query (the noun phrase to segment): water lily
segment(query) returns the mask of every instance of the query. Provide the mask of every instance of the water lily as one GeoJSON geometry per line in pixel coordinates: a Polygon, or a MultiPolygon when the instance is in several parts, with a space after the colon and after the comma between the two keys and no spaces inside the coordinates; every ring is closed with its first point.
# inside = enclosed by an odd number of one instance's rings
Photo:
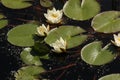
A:
{"type": "Polygon", "coordinates": [[[37,27],[37,31],[40,36],[46,36],[48,33],[50,29],[49,25],[46,27],[43,23],[41,26],[37,27]]]}
{"type": "Polygon", "coordinates": [[[65,39],[64,41],[62,37],[60,37],[60,39],[55,41],[55,43],[53,43],[49,46],[51,46],[55,49],[53,51],[57,53],[65,52],[66,50],[66,46],[67,44],[65,39]]]}
{"type": "Polygon", "coordinates": [[[120,47],[120,33],[117,35],[114,34],[113,37],[114,35],[114,41],[112,41],[113,44],[119,47],[120,47]]]}
{"type": "Polygon", "coordinates": [[[48,22],[55,24],[56,23],[60,23],[61,22],[63,13],[62,10],[57,10],[54,8],[51,10],[49,10],[48,8],[47,13],[44,14],[45,18],[49,21],[48,22]]]}

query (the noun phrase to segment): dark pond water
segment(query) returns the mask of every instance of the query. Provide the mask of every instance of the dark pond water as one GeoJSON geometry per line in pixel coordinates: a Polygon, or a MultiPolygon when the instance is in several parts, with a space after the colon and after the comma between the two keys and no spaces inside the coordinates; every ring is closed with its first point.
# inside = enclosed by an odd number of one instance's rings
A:
{"type": "MultiPolygon", "coordinates": [[[[39,16],[38,12],[39,10],[37,12],[32,9],[34,8],[30,8],[22,10],[13,10],[6,8],[2,5],[0,5],[0,8],[5,14],[8,17],[9,21],[9,25],[4,28],[0,30],[0,78],[1,76],[0,80],[14,80],[13,73],[21,67],[23,63],[21,61],[19,57],[20,51],[21,53],[22,48],[11,45],[8,41],[7,43],[7,39],[6,35],[8,31],[16,25],[27,21],[24,20],[30,20],[34,14],[37,14],[39,16]]],[[[105,65],[96,67],[97,66],[91,66],[85,63],[81,60],[79,60],[79,64],[78,62],[76,66],[75,66],[63,71],[59,71],[45,75],[45,77],[48,77],[49,79],[50,80],[96,80],[100,77],[107,74],[114,73],[120,73],[120,58],[117,58],[117,59],[110,63],[105,65]]],[[[98,0],[99,3],[100,1],[101,7],[101,11],[118,10],[120,10],[120,0],[98,0]]],[[[54,60],[50,60],[52,61],[44,61],[44,65],[46,65],[46,68],[56,68],[65,65],[65,64],[59,63],[54,60]]],[[[79,25],[83,27],[84,29],[84,26],[88,26],[90,25],[90,21],[82,22],[70,21],[69,24],[79,25]]],[[[66,64],[74,62],[74,60],[75,62],[77,57],[70,57],[68,55],[66,61],[65,59],[66,64]]],[[[55,6],[59,8],[62,6],[58,6],[57,0],[54,2],[56,2],[55,6]]],[[[88,31],[91,32],[91,28],[87,28],[88,31]]],[[[33,4],[36,6],[38,5],[38,3],[33,4]]],[[[36,0],[37,3],[39,0],[36,0]]],[[[40,20],[41,18],[38,20],[40,20]]]]}

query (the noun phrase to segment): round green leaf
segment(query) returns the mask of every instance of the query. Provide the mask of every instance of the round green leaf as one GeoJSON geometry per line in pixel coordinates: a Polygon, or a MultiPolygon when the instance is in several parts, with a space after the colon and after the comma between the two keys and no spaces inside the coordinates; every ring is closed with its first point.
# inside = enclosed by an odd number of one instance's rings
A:
{"type": "Polygon", "coordinates": [[[29,65],[34,65],[32,64],[37,65],[41,65],[42,64],[40,60],[39,56],[35,56],[31,54],[31,50],[33,49],[30,48],[25,48],[21,53],[20,55],[23,62],[29,65]]]}
{"type": "Polygon", "coordinates": [[[0,20],[0,29],[5,28],[3,27],[7,26],[8,22],[8,20],[0,20]]]}
{"type": "Polygon", "coordinates": [[[64,40],[68,41],[67,42],[67,49],[75,47],[81,44],[86,40],[87,36],[85,35],[80,34],[86,31],[84,31],[84,30],[77,26],[60,26],[60,27],[56,29],[51,31],[45,39],[45,42],[50,45],[51,44],[55,42],[55,41],[60,39],[61,36],[64,40]]]}
{"type": "Polygon", "coordinates": [[[40,73],[44,72],[46,70],[44,69],[43,68],[39,66],[40,67],[34,66],[26,66],[28,67],[23,67],[18,70],[15,74],[15,80],[37,80],[40,75],[40,73]]]}
{"type": "Polygon", "coordinates": [[[114,74],[112,74],[104,76],[97,80],[120,80],[120,74],[118,73],[114,74]]]}
{"type": "Polygon", "coordinates": [[[68,0],[64,6],[63,8],[64,14],[68,17],[73,19],[74,20],[87,20],[91,18],[97,14],[100,10],[100,6],[96,0],[68,0]]]}
{"type": "Polygon", "coordinates": [[[30,0],[1,0],[1,2],[5,7],[13,9],[20,9],[30,7],[32,4],[26,1],[32,1],[30,0]]]}
{"type": "Polygon", "coordinates": [[[0,14],[0,29],[1,29],[6,26],[8,25],[8,20],[4,19],[7,18],[2,14],[0,14]]]}
{"type": "Polygon", "coordinates": [[[34,44],[34,40],[33,35],[35,34],[36,30],[36,29],[38,26],[34,24],[22,24],[24,25],[19,25],[9,31],[7,35],[8,37],[8,41],[12,44],[18,46],[33,46],[34,44]]]}
{"type": "Polygon", "coordinates": [[[79,35],[77,36],[72,37],[68,39],[67,40],[67,44],[68,42],[67,47],[68,48],[72,48],[77,46],[81,44],[87,39],[87,35],[79,35]]]}
{"type": "Polygon", "coordinates": [[[52,4],[51,0],[40,0],[40,2],[41,6],[45,7],[49,7],[53,6],[53,2],[52,4]]]}
{"type": "Polygon", "coordinates": [[[110,45],[106,45],[103,49],[102,47],[102,43],[97,41],[95,42],[89,43],[89,44],[82,48],[81,52],[81,56],[82,60],[84,60],[86,63],[94,65],[102,65],[108,63],[113,60],[114,60],[115,55],[113,54],[112,53],[109,49],[108,49],[110,45]]]}
{"type": "Polygon", "coordinates": [[[120,31],[120,20],[119,15],[120,17],[120,12],[118,11],[106,11],[108,12],[104,12],[97,15],[93,18],[92,23],[92,27],[93,27],[95,31],[99,32],[108,33],[113,33],[119,31],[120,31]]]}

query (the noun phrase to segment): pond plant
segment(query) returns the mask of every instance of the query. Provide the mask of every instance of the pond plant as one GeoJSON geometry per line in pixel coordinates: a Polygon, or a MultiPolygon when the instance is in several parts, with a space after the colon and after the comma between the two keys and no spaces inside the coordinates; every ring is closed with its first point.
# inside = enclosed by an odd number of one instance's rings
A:
{"type": "MultiPolygon", "coordinates": [[[[21,47],[24,50],[20,53],[20,57],[24,64],[21,68],[16,71],[14,75],[15,79],[16,80],[68,80],[66,79],[61,79],[64,74],[67,74],[68,69],[69,70],[74,70],[74,67],[77,67],[78,70],[82,75],[83,71],[87,76],[87,72],[84,72],[84,70],[85,69],[81,70],[80,63],[83,62],[92,69],[96,67],[103,66],[110,63],[115,62],[113,61],[117,59],[115,58],[120,58],[120,32],[120,11],[114,10],[101,12],[101,7],[98,0],[62,0],[39,0],[39,6],[34,6],[35,0],[1,0],[1,4],[5,7],[9,9],[18,11],[23,9],[26,10],[30,7],[34,10],[33,16],[34,15],[30,20],[22,20],[26,22],[16,25],[8,32],[7,37],[8,42],[12,44],[13,45],[21,47]],[[59,3],[56,7],[55,5],[55,1],[58,3],[62,2],[60,7],[59,8],[59,3]],[[53,67],[50,67],[53,61],[57,63],[52,66],[53,67]],[[51,79],[50,75],[54,75],[56,77],[53,79],[51,79]],[[82,23],[87,23],[87,25],[88,26],[84,25],[81,26],[82,23]],[[88,23],[86,22],[90,22],[90,24],[88,23]]],[[[98,80],[120,80],[120,73],[115,73],[111,74],[99,77],[98,80]]],[[[1,11],[0,18],[0,27],[1,29],[6,26],[10,23],[8,18],[1,11]]],[[[86,79],[89,80],[96,80],[95,76],[94,76],[90,79],[86,79]]],[[[74,80],[78,80],[76,77],[74,80]]],[[[74,76],[77,77],[79,76],[74,76]]]]}

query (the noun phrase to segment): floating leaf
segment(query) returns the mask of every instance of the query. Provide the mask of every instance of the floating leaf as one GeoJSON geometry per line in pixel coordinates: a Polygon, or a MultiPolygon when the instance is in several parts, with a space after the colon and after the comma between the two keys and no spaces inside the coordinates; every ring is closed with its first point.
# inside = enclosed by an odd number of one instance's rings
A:
{"type": "Polygon", "coordinates": [[[67,49],[75,47],[81,44],[87,39],[87,35],[83,35],[80,33],[86,32],[84,30],[77,26],[60,26],[60,27],[56,29],[51,31],[45,39],[45,42],[50,45],[50,44],[55,42],[55,41],[60,39],[61,36],[64,40],[68,41],[67,42],[67,49]]]}
{"type": "Polygon", "coordinates": [[[30,0],[1,0],[1,2],[5,7],[13,9],[19,9],[26,8],[32,6],[32,4],[27,1],[32,1],[30,0]]]}
{"type": "Polygon", "coordinates": [[[40,0],[40,2],[41,6],[45,7],[49,7],[53,6],[53,2],[52,4],[51,0],[40,0]]]}
{"type": "Polygon", "coordinates": [[[0,20],[0,29],[4,27],[8,24],[8,20],[0,20]]]}
{"type": "Polygon", "coordinates": [[[97,80],[120,80],[120,74],[118,73],[114,74],[112,74],[104,76],[97,80]]]}
{"type": "Polygon", "coordinates": [[[38,26],[34,24],[22,24],[24,25],[19,25],[9,31],[7,35],[8,37],[8,41],[12,44],[18,46],[33,46],[34,44],[33,34],[35,34],[36,30],[36,29],[38,26]]]}
{"type": "Polygon", "coordinates": [[[23,67],[18,70],[15,74],[15,78],[17,78],[14,80],[37,80],[40,75],[40,73],[44,72],[46,70],[44,69],[43,68],[39,66],[40,67],[34,66],[26,66],[28,67],[23,67]]]}
{"type": "Polygon", "coordinates": [[[32,55],[31,52],[32,49],[30,48],[25,48],[21,53],[20,55],[23,62],[29,65],[34,65],[32,64],[37,65],[41,65],[42,64],[40,60],[39,56],[32,55]]]}
{"type": "Polygon", "coordinates": [[[118,11],[106,11],[108,12],[104,12],[97,15],[93,18],[92,23],[92,27],[93,27],[95,31],[99,32],[108,33],[113,33],[119,31],[120,31],[120,12],[118,11]]]}
{"type": "Polygon", "coordinates": [[[8,24],[8,20],[4,19],[7,18],[2,14],[0,14],[0,29],[1,29],[7,25],[8,24]]]}
{"type": "Polygon", "coordinates": [[[112,53],[109,49],[108,49],[110,45],[106,45],[103,49],[102,47],[102,43],[100,42],[96,42],[98,41],[90,43],[89,44],[82,48],[81,53],[82,61],[83,59],[86,63],[94,65],[102,65],[107,63],[113,60],[114,60],[115,55],[113,54],[112,53]]]}
{"type": "Polygon", "coordinates": [[[68,17],[73,19],[74,20],[87,20],[91,18],[97,14],[100,10],[100,6],[96,0],[68,0],[64,6],[63,8],[64,14],[68,17]]]}

